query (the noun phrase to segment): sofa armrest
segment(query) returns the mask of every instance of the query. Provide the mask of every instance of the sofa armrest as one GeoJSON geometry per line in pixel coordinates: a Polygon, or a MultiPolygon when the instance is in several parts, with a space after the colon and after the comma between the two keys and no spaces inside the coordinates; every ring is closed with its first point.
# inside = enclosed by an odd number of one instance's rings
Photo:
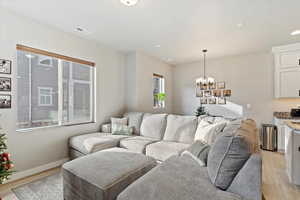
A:
{"type": "Polygon", "coordinates": [[[243,167],[236,176],[230,186],[226,191],[241,195],[243,197],[248,200],[261,200],[262,198],[262,193],[261,189],[262,185],[262,162],[261,155],[257,154],[252,154],[243,167]]]}

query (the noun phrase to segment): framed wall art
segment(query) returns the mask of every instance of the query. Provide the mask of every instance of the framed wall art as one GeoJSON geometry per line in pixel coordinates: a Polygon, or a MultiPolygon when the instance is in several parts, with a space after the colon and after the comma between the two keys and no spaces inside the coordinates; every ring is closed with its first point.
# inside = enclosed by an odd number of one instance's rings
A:
{"type": "Polygon", "coordinates": [[[12,62],[10,60],[0,59],[0,74],[11,74],[11,66],[12,62]]]}
{"type": "Polygon", "coordinates": [[[5,94],[0,94],[0,109],[11,108],[11,95],[5,94]]]}
{"type": "Polygon", "coordinates": [[[5,91],[3,92],[11,91],[11,78],[5,77],[0,77],[0,91],[5,91]]]}

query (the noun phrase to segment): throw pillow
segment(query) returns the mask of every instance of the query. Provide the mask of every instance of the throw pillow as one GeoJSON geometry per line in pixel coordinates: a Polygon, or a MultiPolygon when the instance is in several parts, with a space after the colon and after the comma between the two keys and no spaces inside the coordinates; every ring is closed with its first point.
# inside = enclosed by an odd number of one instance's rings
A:
{"type": "Polygon", "coordinates": [[[128,118],[111,118],[111,122],[112,134],[123,135],[131,135],[132,133],[130,127],[127,126],[128,122],[128,118]]]}
{"type": "Polygon", "coordinates": [[[125,118],[113,118],[112,116],[111,121],[111,123],[112,125],[117,124],[128,125],[128,118],[124,117],[125,118]]]}
{"type": "Polygon", "coordinates": [[[201,167],[203,167],[207,165],[207,159],[210,148],[210,146],[206,144],[201,142],[202,141],[195,141],[190,147],[184,151],[181,155],[187,155],[191,157],[198,162],[201,167]]]}
{"type": "Polygon", "coordinates": [[[225,190],[229,187],[234,178],[245,163],[248,159],[250,155],[249,145],[243,137],[225,133],[217,138],[215,142],[211,147],[208,157],[207,167],[209,176],[213,184],[220,189],[225,190]]]}
{"type": "Polygon", "coordinates": [[[112,127],[112,134],[115,135],[132,135],[133,133],[133,127],[130,127],[126,125],[120,124],[113,124],[112,127]]]}
{"type": "Polygon", "coordinates": [[[199,124],[197,128],[194,140],[196,141],[199,140],[210,145],[214,143],[217,137],[222,131],[226,125],[228,123],[224,122],[214,124],[210,124],[209,122],[202,120],[199,124]]]}

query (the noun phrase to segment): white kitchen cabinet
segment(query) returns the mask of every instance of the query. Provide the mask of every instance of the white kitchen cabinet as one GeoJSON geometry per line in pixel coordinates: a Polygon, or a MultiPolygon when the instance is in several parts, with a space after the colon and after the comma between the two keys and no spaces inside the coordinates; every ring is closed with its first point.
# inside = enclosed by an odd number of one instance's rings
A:
{"type": "Polygon", "coordinates": [[[287,145],[286,141],[287,141],[286,127],[286,123],[289,122],[300,122],[300,120],[290,119],[281,119],[274,117],[273,122],[274,124],[277,128],[277,148],[279,152],[281,152],[285,153],[286,149],[286,145],[287,145]]]}
{"type": "Polygon", "coordinates": [[[287,126],[286,127],[286,151],[285,155],[286,163],[286,169],[288,177],[290,182],[297,185],[300,185],[300,137],[300,132],[294,129],[287,126]]]}
{"type": "Polygon", "coordinates": [[[300,43],[296,44],[278,47],[274,47],[272,50],[274,56],[275,70],[274,69],[275,75],[274,82],[275,96],[277,98],[300,98],[300,43]]]}

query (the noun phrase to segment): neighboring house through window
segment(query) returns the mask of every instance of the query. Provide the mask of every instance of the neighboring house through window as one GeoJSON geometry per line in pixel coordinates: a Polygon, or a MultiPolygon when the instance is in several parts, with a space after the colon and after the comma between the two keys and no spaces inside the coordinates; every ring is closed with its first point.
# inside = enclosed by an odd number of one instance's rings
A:
{"type": "Polygon", "coordinates": [[[51,67],[53,66],[53,62],[52,58],[47,56],[39,55],[38,58],[39,65],[41,65],[47,67],[51,67]]]}
{"type": "Polygon", "coordinates": [[[158,74],[153,74],[153,107],[156,108],[164,108],[165,106],[165,97],[166,99],[165,92],[165,80],[163,76],[158,74]]]}
{"type": "Polygon", "coordinates": [[[49,87],[38,87],[39,101],[39,106],[52,106],[52,93],[53,89],[49,87]]]}

